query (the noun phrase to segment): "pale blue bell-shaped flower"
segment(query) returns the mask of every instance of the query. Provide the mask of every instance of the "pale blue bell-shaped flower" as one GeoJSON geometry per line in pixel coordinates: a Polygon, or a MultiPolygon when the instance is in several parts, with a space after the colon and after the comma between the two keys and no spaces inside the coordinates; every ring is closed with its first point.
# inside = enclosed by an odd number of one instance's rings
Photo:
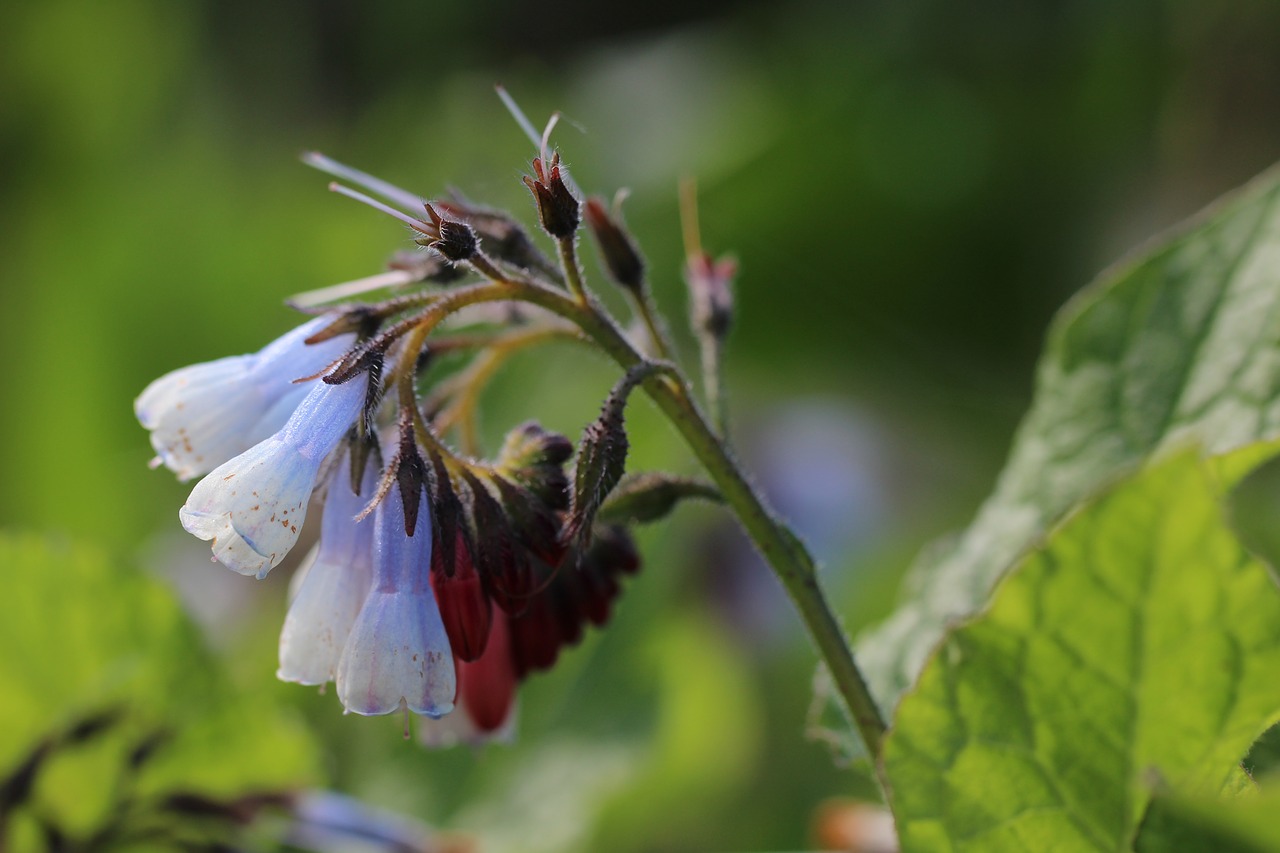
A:
{"type": "Polygon", "coordinates": [[[393,485],[374,515],[374,576],[372,588],[352,628],[337,670],[337,693],[346,710],[363,715],[389,714],[402,708],[426,716],[439,717],[452,711],[457,687],[452,651],[429,581],[432,542],[431,525],[426,513],[420,513],[412,538],[405,533],[405,509],[399,488],[393,485]]]}
{"type": "Polygon", "coordinates": [[[372,519],[355,520],[376,490],[379,468],[371,462],[366,463],[359,494],[353,492],[350,483],[349,457],[344,453],[331,478],[322,514],[320,541],[307,563],[298,570],[301,581],[289,607],[280,637],[278,678],[311,686],[334,680],[339,661],[353,623],[370,589],[372,573],[374,523],[372,519]]]}
{"type": "Polygon", "coordinates": [[[150,438],[158,460],[185,481],[205,473],[279,431],[308,392],[310,386],[293,381],[317,373],[341,356],[354,343],[354,335],[345,334],[308,346],[304,341],[333,322],[331,317],[318,317],[288,332],[257,353],[224,358],[181,368],[156,379],[135,399],[135,413],[142,426],[152,432],[150,438]]]}
{"type": "Polygon", "coordinates": [[[316,382],[278,433],[216,468],[197,484],[179,514],[184,529],[201,539],[212,541],[214,559],[237,572],[262,578],[283,559],[296,542],[320,466],[341,441],[363,408],[368,380],[367,373],[340,385],[316,382]]]}

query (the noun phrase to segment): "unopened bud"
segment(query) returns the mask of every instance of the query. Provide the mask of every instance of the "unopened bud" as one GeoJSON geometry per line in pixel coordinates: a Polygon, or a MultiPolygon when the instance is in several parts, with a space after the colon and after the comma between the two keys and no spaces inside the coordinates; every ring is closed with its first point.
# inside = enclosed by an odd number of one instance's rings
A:
{"type": "Polygon", "coordinates": [[[436,206],[452,217],[468,224],[475,230],[480,242],[480,248],[489,256],[522,269],[533,270],[557,280],[561,274],[559,269],[537,246],[518,222],[505,213],[476,207],[456,198],[438,202],[436,206]]]}
{"type": "Polygon", "coordinates": [[[558,239],[570,238],[576,231],[580,222],[579,202],[565,183],[558,152],[553,155],[549,164],[544,164],[541,158],[535,158],[532,163],[535,176],[526,176],[522,179],[534,196],[540,224],[549,235],[558,239]]]}
{"type": "Polygon", "coordinates": [[[647,523],[659,520],[668,515],[681,500],[696,498],[720,502],[723,498],[715,487],[704,481],[658,472],[649,472],[626,477],[620,482],[600,508],[598,515],[601,522],[634,523],[647,523]]]}
{"type": "Polygon", "coordinates": [[[713,261],[707,254],[700,254],[690,258],[685,272],[691,298],[691,321],[696,333],[709,335],[719,341],[726,337],[732,322],[733,300],[731,285],[737,271],[737,262],[731,258],[723,258],[713,261]]]}
{"type": "Polygon", "coordinates": [[[574,473],[574,489],[566,529],[568,537],[586,543],[590,541],[592,524],[597,511],[624,474],[629,445],[625,429],[624,411],[630,392],[661,365],[647,362],[635,366],[615,385],[602,407],[600,416],[585,428],[581,441],[574,473]]]}
{"type": "Polygon", "coordinates": [[[568,509],[568,481],[563,468],[565,462],[573,455],[573,444],[564,436],[547,431],[535,422],[529,422],[509,432],[494,465],[496,470],[528,489],[541,501],[554,510],[568,509]]]}
{"type": "Polygon", "coordinates": [[[560,528],[559,520],[552,508],[548,506],[531,491],[501,476],[493,476],[489,479],[497,489],[504,509],[520,544],[550,567],[557,567],[563,559],[566,550],[559,537],[560,528]]]}
{"type": "Polygon", "coordinates": [[[435,250],[448,261],[455,262],[468,260],[477,254],[478,244],[475,232],[469,225],[453,220],[442,218],[430,204],[425,206],[431,228],[415,242],[435,250]]]}
{"type": "Polygon", "coordinates": [[[438,546],[433,552],[430,581],[453,654],[462,661],[475,661],[482,655],[488,641],[492,620],[491,604],[484,591],[482,582],[471,558],[470,551],[460,530],[454,528],[452,553],[455,561],[446,569],[437,563],[436,555],[442,551],[438,546]]]}
{"type": "Polygon", "coordinates": [[[633,240],[622,226],[610,216],[601,200],[593,197],[587,201],[585,210],[586,220],[595,238],[606,268],[614,281],[628,290],[639,292],[644,285],[644,263],[633,240]]]}

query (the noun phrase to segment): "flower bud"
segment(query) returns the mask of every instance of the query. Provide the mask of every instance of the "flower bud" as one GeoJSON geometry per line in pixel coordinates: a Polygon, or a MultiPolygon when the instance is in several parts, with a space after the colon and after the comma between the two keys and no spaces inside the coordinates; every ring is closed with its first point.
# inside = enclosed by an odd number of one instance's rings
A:
{"type": "Polygon", "coordinates": [[[560,270],[534,243],[527,232],[515,219],[504,213],[475,207],[457,199],[436,202],[435,206],[449,215],[469,225],[475,230],[480,242],[480,248],[489,256],[519,268],[536,271],[557,280],[562,276],[560,270]]]}
{"type": "Polygon", "coordinates": [[[589,198],[585,207],[586,220],[596,240],[601,256],[610,275],[618,285],[634,292],[640,292],[644,285],[644,263],[633,240],[620,224],[610,216],[599,198],[589,198]]]}
{"type": "Polygon", "coordinates": [[[580,223],[579,203],[564,181],[558,152],[553,155],[548,169],[540,157],[533,160],[534,177],[524,176],[523,181],[533,194],[540,224],[547,233],[557,239],[569,238],[575,233],[580,223]]]}
{"type": "Polygon", "coordinates": [[[454,563],[447,568],[436,560],[444,549],[437,548],[433,551],[430,580],[453,653],[458,660],[468,662],[478,660],[485,650],[492,623],[492,608],[470,555],[470,551],[460,530],[455,528],[454,563]]]}
{"type": "Polygon", "coordinates": [[[584,430],[575,467],[573,496],[566,527],[567,537],[589,541],[593,520],[601,504],[620,480],[624,472],[629,443],[625,430],[624,411],[630,393],[641,381],[663,366],[655,362],[644,362],[634,366],[614,386],[602,407],[600,416],[584,430]]]}
{"type": "Polygon", "coordinates": [[[460,222],[449,220],[442,220],[439,225],[440,238],[431,243],[431,247],[437,251],[448,260],[453,262],[464,261],[474,257],[479,249],[476,234],[470,226],[460,222]]]}
{"type": "Polygon", "coordinates": [[[573,444],[564,436],[546,431],[538,423],[530,422],[510,431],[494,464],[495,470],[529,490],[544,504],[555,511],[568,509],[569,485],[562,465],[573,455],[573,444]]]}
{"type": "Polygon", "coordinates": [[[691,296],[691,322],[696,333],[710,336],[716,340],[722,340],[726,337],[732,322],[733,300],[731,285],[737,271],[737,264],[731,257],[713,261],[707,254],[699,254],[690,258],[685,273],[691,296]]]}

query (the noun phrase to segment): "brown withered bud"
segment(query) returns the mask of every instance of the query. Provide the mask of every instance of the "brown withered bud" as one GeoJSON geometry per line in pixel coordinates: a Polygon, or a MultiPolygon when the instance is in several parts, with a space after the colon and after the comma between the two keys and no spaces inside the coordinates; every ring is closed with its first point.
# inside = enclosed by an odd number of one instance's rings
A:
{"type": "Polygon", "coordinates": [[[478,241],[474,230],[467,224],[453,220],[442,218],[431,204],[425,206],[431,228],[421,237],[414,241],[432,249],[451,262],[465,261],[475,256],[478,250],[478,241]]]}
{"type": "Polygon", "coordinates": [[[659,520],[667,516],[681,500],[693,498],[722,502],[723,498],[714,486],[704,481],[660,472],[648,472],[627,476],[618,484],[600,508],[597,517],[603,523],[647,523],[659,520]]]}
{"type": "Polygon", "coordinates": [[[557,239],[569,238],[575,233],[580,223],[579,202],[567,186],[561,173],[560,159],[557,151],[548,164],[544,164],[541,158],[535,158],[532,162],[534,176],[526,176],[522,179],[534,196],[540,224],[547,233],[557,239]]]}
{"type": "Polygon", "coordinates": [[[690,259],[685,272],[691,300],[690,319],[696,333],[708,335],[717,340],[723,340],[727,335],[732,322],[733,308],[733,298],[731,284],[737,272],[737,262],[731,258],[723,258],[713,261],[709,255],[699,254],[690,259]]]}
{"type": "Polygon", "coordinates": [[[480,248],[489,256],[522,269],[537,271],[558,281],[562,275],[558,267],[537,247],[521,224],[505,213],[477,207],[455,196],[449,200],[436,202],[436,207],[451,217],[468,224],[475,230],[480,242],[480,248]]]}
{"type": "Polygon", "coordinates": [[[610,216],[603,203],[599,198],[592,197],[587,200],[585,207],[585,219],[595,239],[606,268],[613,280],[621,286],[634,292],[640,292],[644,285],[644,262],[634,241],[620,223],[610,216]]]}

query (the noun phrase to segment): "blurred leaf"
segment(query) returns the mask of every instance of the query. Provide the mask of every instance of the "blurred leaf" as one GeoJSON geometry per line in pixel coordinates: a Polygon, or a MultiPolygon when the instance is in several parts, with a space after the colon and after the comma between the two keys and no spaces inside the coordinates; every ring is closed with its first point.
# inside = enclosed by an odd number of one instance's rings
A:
{"type": "Polygon", "coordinates": [[[1280,715],[1280,597],[1264,565],[1245,551],[1227,525],[1217,499],[1219,484],[1193,453],[1182,453],[1125,483],[1071,518],[1005,580],[987,614],[951,634],[925,668],[916,689],[904,697],[885,747],[884,761],[904,850],[1124,849],[1143,813],[1152,783],[1191,795],[1216,795],[1238,780],[1238,763],[1261,732],[1280,715]]]}
{"type": "Polygon", "coordinates": [[[591,849],[648,850],[657,847],[678,847],[705,832],[709,814],[747,783],[755,765],[760,739],[760,703],[742,659],[716,624],[695,612],[668,616],[649,640],[653,674],[662,698],[655,734],[647,749],[648,759],[634,780],[615,795],[602,812],[591,849]]]}
{"type": "Polygon", "coordinates": [[[222,796],[253,790],[286,789],[317,781],[317,761],[306,731],[264,695],[251,695],[233,688],[172,596],[160,584],[138,572],[114,565],[94,550],[47,542],[41,538],[0,533],[0,647],[10,652],[0,657],[0,683],[4,683],[4,701],[0,705],[0,777],[9,774],[40,739],[62,732],[105,710],[120,712],[95,732],[81,732],[82,742],[59,750],[40,771],[34,794],[46,814],[57,815],[60,827],[86,830],[100,823],[115,807],[114,798],[127,787],[141,795],[178,790],[222,796]],[[138,762],[138,747],[159,736],[153,751],[138,762]],[[138,768],[135,776],[128,770],[131,757],[138,768]]]}
{"type": "Polygon", "coordinates": [[[1280,853],[1280,822],[1276,822],[1276,814],[1280,812],[1280,798],[1273,794],[1243,800],[1197,799],[1162,794],[1154,797],[1138,833],[1134,847],[1137,853],[1186,853],[1190,851],[1212,851],[1216,853],[1280,853]]]}
{"type": "MultiPolygon", "coordinates": [[[[1198,439],[1212,455],[1223,454],[1280,436],[1280,209],[1280,172],[1272,170],[1153,249],[1110,270],[1059,313],[1039,367],[1034,402],[1018,432],[1011,455],[995,489],[968,530],[949,547],[924,552],[914,569],[913,597],[860,643],[860,657],[881,703],[888,708],[911,683],[949,622],[978,610],[1003,572],[1059,519],[1106,484],[1169,445],[1198,439]]],[[[1270,451],[1262,446],[1225,467],[1237,477],[1270,451]]]]}

